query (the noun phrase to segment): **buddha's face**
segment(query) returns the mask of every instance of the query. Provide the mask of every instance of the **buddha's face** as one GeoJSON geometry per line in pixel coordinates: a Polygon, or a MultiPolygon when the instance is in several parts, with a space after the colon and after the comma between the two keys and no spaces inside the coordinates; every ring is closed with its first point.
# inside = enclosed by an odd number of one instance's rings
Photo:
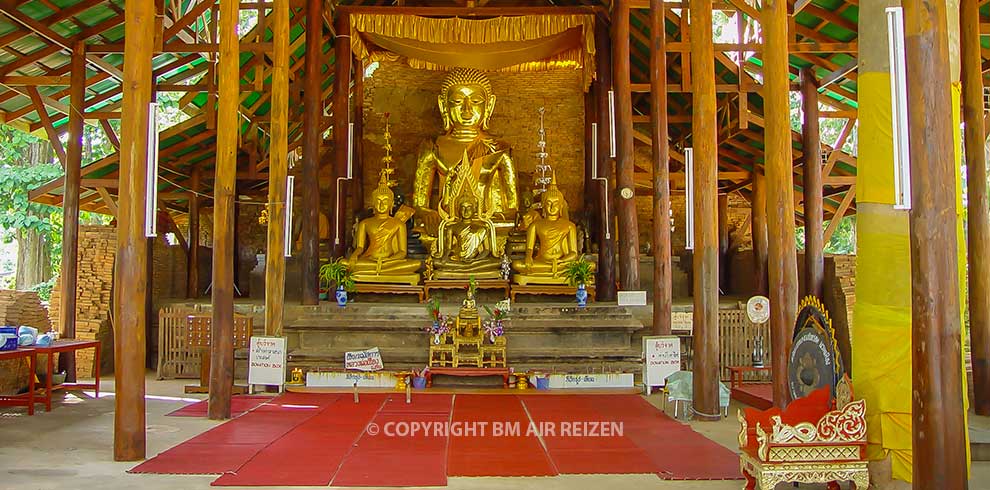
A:
{"type": "Polygon", "coordinates": [[[391,210],[393,206],[393,198],[386,193],[378,193],[372,196],[372,207],[375,213],[380,215],[383,214],[388,214],[391,210]]]}
{"type": "Polygon", "coordinates": [[[476,207],[475,203],[469,200],[465,200],[460,202],[459,207],[460,217],[466,220],[475,217],[476,207]]]}
{"type": "Polygon", "coordinates": [[[486,97],[486,92],[480,84],[454,84],[448,91],[444,103],[447,116],[454,127],[471,128],[479,128],[484,121],[489,102],[486,97]]]}
{"type": "Polygon", "coordinates": [[[549,195],[544,202],[544,206],[548,217],[556,217],[560,216],[561,212],[562,202],[562,197],[555,195],[549,195]]]}

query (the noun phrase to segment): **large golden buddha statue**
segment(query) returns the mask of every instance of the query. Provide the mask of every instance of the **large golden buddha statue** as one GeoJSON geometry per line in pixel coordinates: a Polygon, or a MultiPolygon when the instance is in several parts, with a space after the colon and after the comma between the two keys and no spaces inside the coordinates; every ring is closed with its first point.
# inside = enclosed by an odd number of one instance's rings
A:
{"type": "Polygon", "coordinates": [[[515,169],[508,145],[487,133],[489,121],[494,108],[496,99],[487,76],[478,70],[458,68],[451,71],[443,81],[438,103],[443,122],[444,133],[432,141],[422,143],[418,154],[412,205],[416,208],[416,225],[429,237],[436,237],[441,217],[438,212],[439,208],[450,209],[457,195],[450,195],[450,182],[455,174],[455,167],[462,164],[468,165],[473,173],[480,205],[490,211],[492,220],[496,225],[512,227],[518,207],[515,169]]]}
{"type": "Polygon", "coordinates": [[[477,194],[477,187],[469,167],[459,165],[458,174],[451,186],[451,193],[457,197],[449,211],[441,205],[438,213],[443,219],[438,227],[438,236],[433,248],[434,279],[462,279],[472,277],[479,279],[498,278],[499,272],[501,251],[494,224],[490,218],[490,214],[477,194]]]}
{"type": "Polygon", "coordinates": [[[392,283],[407,283],[411,285],[418,285],[420,277],[417,271],[420,267],[420,261],[407,258],[407,237],[405,219],[397,218],[391,214],[394,204],[394,194],[388,185],[387,173],[383,171],[377,188],[371,193],[371,202],[374,215],[359,222],[355,234],[355,249],[347,261],[355,282],[392,283]]]}
{"type": "Polygon", "coordinates": [[[550,184],[541,199],[542,216],[528,225],[526,235],[526,246],[524,259],[513,261],[512,266],[516,273],[515,282],[522,285],[533,284],[568,284],[562,272],[568,263],[578,260],[580,256],[578,246],[576,225],[569,220],[567,203],[562,192],[557,187],[555,176],[553,176],[550,184]]]}

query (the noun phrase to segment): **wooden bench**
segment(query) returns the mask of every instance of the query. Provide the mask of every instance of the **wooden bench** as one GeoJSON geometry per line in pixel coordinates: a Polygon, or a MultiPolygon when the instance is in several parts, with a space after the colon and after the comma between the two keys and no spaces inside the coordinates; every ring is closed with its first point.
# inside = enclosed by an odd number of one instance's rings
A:
{"type": "MultiPolygon", "coordinates": [[[[517,294],[542,295],[566,295],[575,296],[577,288],[573,286],[563,285],[539,285],[535,284],[525,285],[514,284],[511,288],[511,301],[515,303],[517,294]]],[[[594,301],[595,291],[595,286],[589,283],[586,287],[588,295],[588,302],[594,301]]]]}
{"type": "MultiPolygon", "coordinates": [[[[424,281],[426,298],[429,299],[431,289],[457,289],[464,290],[468,289],[469,279],[435,279],[424,281]]],[[[502,289],[506,297],[509,297],[510,291],[510,286],[509,281],[502,279],[480,279],[476,281],[476,289],[502,289]]]]}
{"type": "Polygon", "coordinates": [[[424,302],[424,290],[423,286],[416,285],[402,284],[370,283],[357,283],[355,286],[355,292],[361,293],[384,294],[416,294],[420,303],[424,302]]]}
{"type": "Polygon", "coordinates": [[[432,375],[438,375],[461,376],[502,376],[503,380],[503,387],[508,388],[510,372],[508,368],[503,367],[499,368],[476,368],[472,367],[466,368],[440,367],[431,367],[426,373],[427,387],[432,387],[432,375]]]}

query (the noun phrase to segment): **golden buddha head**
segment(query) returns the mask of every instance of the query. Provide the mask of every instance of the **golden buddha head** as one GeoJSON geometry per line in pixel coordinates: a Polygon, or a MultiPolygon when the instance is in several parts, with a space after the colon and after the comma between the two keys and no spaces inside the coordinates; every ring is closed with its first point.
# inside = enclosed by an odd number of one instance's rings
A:
{"type": "Polygon", "coordinates": [[[559,189],[556,183],[555,173],[551,178],[551,183],[541,197],[541,206],[546,217],[562,217],[569,220],[568,205],[563,193],[559,189]]]}
{"type": "Polygon", "coordinates": [[[478,204],[478,200],[474,195],[466,194],[459,198],[457,202],[457,208],[458,216],[463,220],[468,220],[472,219],[476,216],[478,204]]]}
{"type": "Polygon", "coordinates": [[[438,98],[438,104],[443,120],[444,131],[448,131],[455,127],[488,129],[488,123],[496,101],[489,79],[484,73],[476,69],[456,68],[448,73],[441,86],[441,92],[438,98]]]}
{"type": "Polygon", "coordinates": [[[384,214],[390,214],[393,207],[395,198],[392,190],[388,187],[386,174],[383,172],[380,178],[379,184],[371,194],[371,206],[375,214],[381,215],[384,214]]]}

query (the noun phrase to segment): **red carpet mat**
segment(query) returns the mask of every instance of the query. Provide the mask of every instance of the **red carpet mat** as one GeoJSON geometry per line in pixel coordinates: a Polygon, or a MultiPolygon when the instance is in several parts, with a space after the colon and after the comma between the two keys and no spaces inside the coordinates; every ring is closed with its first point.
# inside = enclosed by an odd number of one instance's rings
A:
{"type": "Polygon", "coordinates": [[[236,470],[264,448],[319,412],[319,407],[297,407],[272,402],[218,426],[160,454],[128,471],[134,473],[195,474],[219,474],[236,470]]]}
{"type": "Polygon", "coordinates": [[[405,412],[379,413],[344,460],[333,480],[333,486],[356,487],[378,487],[395,486],[410,487],[443,486],[447,485],[447,436],[442,430],[449,418],[449,414],[405,412]]]}
{"type": "Polygon", "coordinates": [[[635,395],[609,396],[588,395],[561,395],[557,396],[532,396],[523,398],[523,402],[537,427],[541,430],[543,440],[551,460],[561,474],[607,474],[656,473],[657,469],[647,454],[625,435],[625,429],[622,425],[623,420],[599,410],[597,404],[605,402],[614,402],[621,406],[639,397],[635,395]],[[609,398],[616,398],[619,400],[605,400],[609,398]]]}
{"type": "MultiPolygon", "coordinates": [[[[260,405],[273,398],[269,395],[236,395],[231,398],[231,418],[235,418],[243,414],[256,408],[260,405]]],[[[201,401],[192,403],[166,414],[168,416],[195,417],[206,417],[208,410],[208,400],[201,401]]]]}
{"type": "Polygon", "coordinates": [[[459,435],[451,435],[447,461],[449,476],[503,476],[553,476],[559,474],[548,457],[536,434],[527,434],[531,422],[518,396],[457,395],[454,402],[451,428],[461,427],[466,428],[468,423],[487,422],[484,435],[471,435],[464,431],[459,435]]]}
{"type": "Polygon", "coordinates": [[[372,418],[381,408],[387,395],[381,394],[364,394],[356,405],[349,395],[309,395],[288,399],[293,404],[314,404],[319,406],[319,413],[303,422],[256,454],[251,460],[234,471],[228,472],[212,483],[216,486],[327,486],[346,455],[372,418]]]}

